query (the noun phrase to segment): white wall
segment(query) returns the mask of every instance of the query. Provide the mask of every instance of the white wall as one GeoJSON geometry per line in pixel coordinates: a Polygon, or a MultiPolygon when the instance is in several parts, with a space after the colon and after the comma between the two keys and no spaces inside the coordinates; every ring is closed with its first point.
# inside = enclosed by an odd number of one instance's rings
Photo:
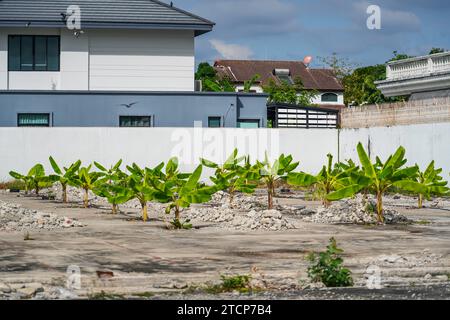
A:
{"type": "Polygon", "coordinates": [[[382,127],[355,129],[342,129],[340,132],[340,158],[343,160],[351,158],[357,160],[356,146],[360,141],[368,151],[369,142],[372,160],[378,155],[383,161],[400,146],[406,147],[406,157],[411,165],[418,164],[423,170],[432,160],[436,160],[436,166],[444,169],[443,175],[445,179],[449,179],[450,165],[450,123],[437,123],[435,124],[429,124],[389,127],[382,127]]]}
{"type": "Polygon", "coordinates": [[[198,165],[198,158],[203,157],[222,163],[236,146],[242,154],[250,154],[252,161],[258,158],[263,161],[266,150],[271,158],[276,157],[281,153],[292,154],[295,160],[300,162],[301,171],[318,172],[326,161],[326,155],[331,152],[337,157],[337,130],[307,130],[285,129],[276,130],[262,129],[246,129],[159,128],[141,129],[117,128],[0,128],[0,180],[10,180],[9,171],[27,172],[35,163],[43,163],[49,171],[48,157],[52,155],[60,164],[67,165],[79,159],[86,163],[97,161],[108,166],[121,159],[127,164],[134,162],[145,166],[154,166],[174,155],[179,156],[185,170],[191,170],[198,165]]]}
{"type": "Polygon", "coordinates": [[[221,163],[236,146],[242,154],[250,154],[253,161],[257,158],[263,159],[266,149],[272,158],[277,157],[280,153],[292,154],[295,160],[300,162],[300,170],[317,173],[326,162],[326,154],[331,153],[342,161],[350,158],[357,162],[356,144],[361,141],[368,149],[369,139],[372,158],[377,154],[384,160],[401,145],[406,148],[406,155],[411,165],[417,163],[423,168],[433,160],[444,169],[443,177],[449,180],[450,164],[450,123],[442,123],[385,128],[351,129],[336,130],[306,129],[213,129],[191,128],[155,128],[145,129],[115,128],[0,128],[0,181],[10,179],[8,172],[12,170],[26,172],[30,167],[39,162],[45,165],[49,171],[48,158],[51,154],[64,166],[80,158],[85,163],[96,161],[109,166],[119,159],[123,159],[125,164],[135,162],[142,165],[154,166],[174,155],[179,156],[185,170],[193,170],[201,156],[221,163]]]}
{"type": "Polygon", "coordinates": [[[72,31],[64,29],[15,28],[5,29],[0,29],[0,90],[110,90],[147,91],[194,91],[195,56],[194,49],[194,31],[184,30],[86,30],[80,37],[75,37],[72,31]],[[8,34],[61,35],[61,49],[60,72],[8,72],[8,34]]]}
{"type": "Polygon", "coordinates": [[[193,31],[151,30],[97,30],[89,32],[90,60],[90,90],[125,90],[148,91],[194,91],[195,60],[194,55],[194,36],[193,31]]]}

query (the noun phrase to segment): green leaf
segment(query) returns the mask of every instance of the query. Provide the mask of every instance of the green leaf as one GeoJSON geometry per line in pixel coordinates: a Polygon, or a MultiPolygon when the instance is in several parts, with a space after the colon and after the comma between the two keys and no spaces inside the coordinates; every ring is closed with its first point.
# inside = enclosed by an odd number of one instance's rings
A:
{"type": "Polygon", "coordinates": [[[360,161],[365,171],[365,174],[370,177],[374,179],[376,179],[376,172],[374,168],[370,159],[365,151],[363,146],[360,142],[357,147],[357,150],[360,161]]]}
{"type": "Polygon", "coordinates": [[[363,189],[363,186],[359,185],[352,185],[345,187],[329,194],[326,198],[330,201],[335,201],[347,198],[349,198],[356,194],[363,189]]]}
{"type": "Polygon", "coordinates": [[[287,183],[291,185],[308,187],[316,183],[317,182],[317,178],[309,174],[308,174],[301,172],[299,173],[289,173],[287,179],[287,183]]]}
{"type": "Polygon", "coordinates": [[[61,170],[54,159],[50,155],[49,160],[51,165],[55,173],[59,175],[62,175],[62,171],[61,170]]]}

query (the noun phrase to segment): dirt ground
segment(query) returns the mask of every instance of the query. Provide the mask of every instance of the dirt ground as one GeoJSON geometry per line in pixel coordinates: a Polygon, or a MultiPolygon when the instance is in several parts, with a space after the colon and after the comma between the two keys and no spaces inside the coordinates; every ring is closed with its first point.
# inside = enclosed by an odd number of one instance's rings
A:
{"type": "MultiPolygon", "coordinates": [[[[0,232],[0,283],[40,283],[46,286],[65,286],[67,278],[66,274],[68,266],[78,266],[81,271],[81,289],[75,292],[80,297],[92,297],[100,293],[118,297],[136,296],[157,299],[213,299],[217,298],[246,299],[250,298],[269,299],[449,299],[450,255],[450,211],[443,209],[416,209],[396,208],[399,212],[421,223],[391,226],[325,225],[304,222],[292,217],[298,229],[277,232],[259,231],[246,232],[223,230],[206,223],[195,223],[196,229],[185,231],[167,231],[163,213],[150,212],[151,219],[147,224],[137,220],[137,210],[129,209],[124,213],[112,217],[106,207],[83,209],[77,204],[66,205],[53,201],[46,201],[30,197],[18,197],[14,194],[0,193],[0,200],[18,203],[27,208],[77,219],[87,226],[56,231],[30,232],[31,241],[24,241],[24,234],[0,232]],[[224,294],[217,296],[183,292],[189,287],[220,279],[220,274],[249,274],[254,267],[269,278],[286,279],[296,282],[306,279],[307,262],[304,257],[311,251],[323,251],[332,236],[336,238],[340,247],[345,250],[345,265],[352,271],[357,287],[348,289],[274,290],[251,295],[224,294]],[[375,263],[380,267],[382,290],[371,290],[365,288],[367,268],[375,263]]],[[[303,205],[313,209],[319,203],[295,199],[278,199],[279,203],[303,205]]]]}

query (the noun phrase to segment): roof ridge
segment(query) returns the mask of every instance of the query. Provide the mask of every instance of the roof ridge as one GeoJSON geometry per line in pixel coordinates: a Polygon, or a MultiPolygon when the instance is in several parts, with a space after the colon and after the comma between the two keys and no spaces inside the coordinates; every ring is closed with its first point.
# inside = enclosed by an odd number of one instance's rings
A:
{"type": "Polygon", "coordinates": [[[215,23],[210,20],[207,19],[192,13],[179,8],[174,6],[172,6],[164,2],[157,0],[148,0],[150,1],[166,7],[174,10],[181,13],[185,14],[189,16],[200,20],[208,24],[215,25],[215,23]]]}

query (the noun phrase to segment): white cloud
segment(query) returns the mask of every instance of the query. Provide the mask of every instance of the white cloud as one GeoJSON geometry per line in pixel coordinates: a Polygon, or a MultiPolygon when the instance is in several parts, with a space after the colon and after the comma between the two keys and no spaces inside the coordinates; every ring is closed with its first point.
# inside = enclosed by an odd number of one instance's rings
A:
{"type": "Polygon", "coordinates": [[[236,44],[226,43],[223,41],[215,39],[208,40],[212,47],[220,54],[222,58],[229,59],[238,59],[242,60],[249,59],[253,56],[253,51],[249,47],[236,44]]]}

